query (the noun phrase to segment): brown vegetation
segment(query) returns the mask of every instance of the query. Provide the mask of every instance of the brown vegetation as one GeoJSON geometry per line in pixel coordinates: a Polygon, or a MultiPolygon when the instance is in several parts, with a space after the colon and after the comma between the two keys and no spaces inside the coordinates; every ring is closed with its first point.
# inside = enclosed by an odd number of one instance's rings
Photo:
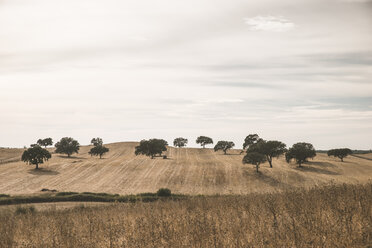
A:
{"type": "MultiPolygon", "coordinates": [[[[325,185],[332,181],[336,183],[365,183],[372,178],[372,161],[352,156],[346,158],[344,164],[334,157],[329,157],[325,154],[318,154],[314,159],[304,164],[302,168],[297,168],[296,164],[286,164],[284,157],[273,159],[273,168],[269,168],[269,163],[260,164],[260,173],[256,173],[252,165],[242,165],[243,154],[239,155],[240,150],[231,150],[228,155],[223,155],[223,152],[215,152],[211,149],[185,148],[174,148],[170,147],[166,153],[168,159],[157,158],[151,159],[145,156],[135,156],[134,148],[138,143],[125,142],[106,145],[111,150],[101,159],[90,156],[88,152],[92,146],[82,146],[78,154],[74,154],[70,159],[66,155],[53,154],[51,159],[42,165],[38,171],[31,166],[19,161],[0,165],[0,193],[9,194],[20,194],[39,193],[42,188],[55,189],[59,191],[96,192],[118,193],[122,195],[149,192],[155,192],[160,188],[170,188],[174,193],[191,194],[246,194],[254,192],[270,192],[298,187],[311,187],[315,185],[325,185]]],[[[24,149],[19,149],[19,159],[24,149]]],[[[52,152],[53,148],[47,150],[52,152]]]]}
{"type": "Polygon", "coordinates": [[[81,207],[60,211],[56,210],[5,212],[0,212],[0,247],[368,247],[372,245],[372,183],[364,185],[336,185],[308,190],[298,190],[291,192],[264,194],[252,194],[244,196],[226,196],[192,197],[178,201],[167,200],[149,203],[133,203],[105,205],[105,207],[81,207]]]}

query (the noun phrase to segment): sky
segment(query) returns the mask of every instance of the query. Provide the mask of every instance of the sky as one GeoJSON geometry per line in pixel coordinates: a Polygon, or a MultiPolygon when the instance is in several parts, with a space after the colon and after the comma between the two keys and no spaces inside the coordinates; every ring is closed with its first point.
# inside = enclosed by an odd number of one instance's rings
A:
{"type": "Polygon", "coordinates": [[[156,138],[164,138],[171,144],[176,137],[189,138],[189,146],[196,146],[195,140],[198,135],[210,136],[215,141],[226,140],[235,142],[237,148],[241,148],[244,138],[249,134],[257,133],[266,140],[281,140],[289,146],[297,142],[311,142],[316,149],[347,147],[354,149],[372,149],[372,0],[194,0],[184,1],[162,0],[0,0],[0,147],[19,147],[28,146],[40,138],[51,137],[56,141],[65,136],[76,138],[82,145],[89,144],[92,137],[102,137],[105,143],[156,138]]]}

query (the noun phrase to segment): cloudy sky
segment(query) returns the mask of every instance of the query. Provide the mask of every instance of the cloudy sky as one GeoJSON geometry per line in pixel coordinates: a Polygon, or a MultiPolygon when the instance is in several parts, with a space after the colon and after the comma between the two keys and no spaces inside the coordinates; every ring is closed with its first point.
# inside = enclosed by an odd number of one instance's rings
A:
{"type": "Polygon", "coordinates": [[[344,147],[363,149],[372,149],[372,0],[193,0],[185,1],[159,0],[0,0],[0,147],[20,147],[31,144],[41,137],[51,137],[55,140],[70,135],[86,145],[92,137],[102,137],[105,142],[134,141],[152,137],[165,138],[170,143],[178,136],[189,138],[191,147],[198,135],[207,135],[216,140],[233,140],[239,149],[246,134],[257,133],[265,139],[278,139],[290,145],[299,141],[312,142],[317,149],[344,147]]]}

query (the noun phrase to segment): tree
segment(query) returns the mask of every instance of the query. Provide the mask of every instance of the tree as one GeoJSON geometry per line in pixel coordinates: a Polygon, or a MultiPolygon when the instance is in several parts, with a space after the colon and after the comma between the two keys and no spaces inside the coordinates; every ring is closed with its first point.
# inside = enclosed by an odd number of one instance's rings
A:
{"type": "Polygon", "coordinates": [[[233,148],[235,146],[234,142],[230,141],[217,141],[219,142],[215,145],[214,150],[214,151],[223,150],[225,155],[227,154],[227,150],[233,148]]]}
{"type": "Polygon", "coordinates": [[[54,145],[53,144],[52,138],[46,138],[44,139],[39,139],[37,142],[38,145],[43,146],[46,148],[48,146],[54,145]]]}
{"type": "Polygon", "coordinates": [[[256,172],[258,172],[258,171],[260,164],[266,162],[266,157],[265,155],[258,152],[249,152],[244,156],[243,160],[243,164],[251,164],[255,165],[256,169],[256,172]]]}
{"type": "Polygon", "coordinates": [[[98,138],[94,138],[91,140],[91,144],[95,146],[102,146],[103,144],[103,140],[101,138],[97,137],[98,138]]]}
{"type": "Polygon", "coordinates": [[[256,134],[249,134],[245,139],[243,145],[243,149],[249,148],[249,146],[250,146],[257,143],[258,141],[263,140],[256,134]]]}
{"type": "Polygon", "coordinates": [[[104,154],[108,152],[109,152],[109,148],[103,146],[103,141],[102,139],[97,137],[98,138],[94,138],[91,140],[91,144],[95,146],[94,147],[90,149],[89,154],[92,156],[99,156],[100,158],[101,159],[104,154]]]}
{"type": "Polygon", "coordinates": [[[285,153],[287,151],[286,146],[287,145],[279,141],[270,140],[272,141],[267,141],[260,139],[258,142],[250,145],[247,151],[247,153],[255,151],[265,155],[268,162],[269,162],[270,168],[272,168],[272,160],[274,157],[278,157],[285,153]]]}
{"type": "Polygon", "coordinates": [[[348,155],[352,154],[352,151],[348,148],[340,148],[338,149],[332,149],[327,152],[328,157],[329,156],[332,156],[340,158],[343,163],[343,158],[347,157],[348,155]]]}
{"type": "Polygon", "coordinates": [[[92,156],[99,156],[100,158],[101,159],[104,154],[108,152],[109,152],[109,148],[106,147],[102,145],[97,145],[99,146],[94,146],[94,147],[90,149],[89,154],[92,156]]]}
{"type": "Polygon", "coordinates": [[[51,155],[48,150],[44,149],[40,146],[37,145],[30,148],[29,148],[23,152],[21,159],[24,163],[25,162],[29,164],[32,164],[36,166],[36,169],[38,169],[38,165],[44,163],[44,161],[46,161],[51,158],[51,155]]]}
{"type": "Polygon", "coordinates": [[[139,145],[135,147],[135,155],[144,155],[149,156],[153,159],[155,155],[159,154],[160,156],[162,153],[162,152],[167,150],[167,148],[166,146],[168,145],[167,141],[166,141],[162,139],[152,139],[148,140],[142,140],[139,145]]]}
{"type": "Polygon", "coordinates": [[[188,142],[188,139],[187,139],[180,137],[179,138],[175,138],[173,142],[173,145],[176,147],[180,147],[178,148],[186,146],[188,142]]]}
{"type": "Polygon", "coordinates": [[[70,137],[63,137],[65,138],[61,138],[61,140],[55,144],[56,149],[55,151],[56,153],[67,154],[69,158],[73,153],[78,153],[80,146],[80,145],[77,141],[70,137]]]}
{"type": "Polygon", "coordinates": [[[205,147],[205,145],[209,144],[213,144],[213,142],[212,138],[204,136],[199,136],[196,141],[196,143],[201,145],[204,149],[205,147]]]}
{"type": "Polygon", "coordinates": [[[308,159],[316,156],[316,152],[312,144],[303,142],[300,142],[295,144],[286,152],[285,156],[288,163],[293,159],[294,159],[299,166],[300,168],[302,163],[307,162],[308,159]]]}

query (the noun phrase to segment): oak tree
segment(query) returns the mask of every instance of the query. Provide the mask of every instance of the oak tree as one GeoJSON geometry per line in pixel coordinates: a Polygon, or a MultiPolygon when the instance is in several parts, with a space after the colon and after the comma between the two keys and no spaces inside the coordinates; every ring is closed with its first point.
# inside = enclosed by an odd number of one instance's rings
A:
{"type": "Polygon", "coordinates": [[[40,168],[37,166],[44,163],[44,161],[46,161],[51,158],[51,155],[48,150],[45,149],[38,145],[36,145],[24,151],[21,158],[22,161],[36,166],[35,170],[36,169],[40,168]]]}

